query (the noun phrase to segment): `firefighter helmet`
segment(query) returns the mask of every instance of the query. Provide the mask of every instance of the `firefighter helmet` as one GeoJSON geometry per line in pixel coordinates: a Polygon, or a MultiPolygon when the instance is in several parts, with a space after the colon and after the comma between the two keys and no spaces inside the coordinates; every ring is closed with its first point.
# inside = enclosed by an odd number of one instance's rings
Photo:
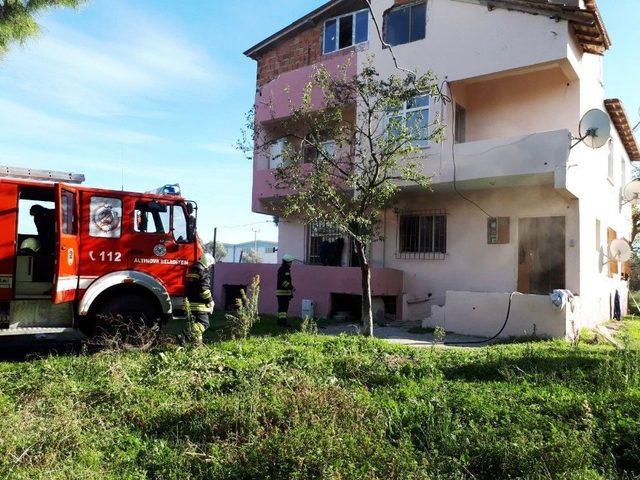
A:
{"type": "Polygon", "coordinates": [[[204,253],[200,259],[199,258],[199,262],[206,268],[209,268],[214,265],[215,265],[215,258],[209,253],[204,253]]]}
{"type": "Polygon", "coordinates": [[[26,239],[22,242],[20,246],[20,250],[29,250],[35,253],[39,251],[41,247],[40,243],[38,239],[34,237],[31,237],[26,239]]]}

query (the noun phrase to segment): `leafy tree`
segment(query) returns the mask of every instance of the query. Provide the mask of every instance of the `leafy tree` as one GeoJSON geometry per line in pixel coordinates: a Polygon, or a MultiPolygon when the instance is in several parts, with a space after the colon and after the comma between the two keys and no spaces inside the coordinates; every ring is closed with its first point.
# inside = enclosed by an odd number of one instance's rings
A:
{"type": "Polygon", "coordinates": [[[380,77],[371,60],[356,76],[349,75],[347,65],[337,74],[332,74],[324,67],[318,67],[300,98],[289,98],[290,114],[286,119],[266,125],[255,123],[250,113],[241,145],[247,152],[268,156],[274,143],[284,144],[280,167],[276,169],[274,187],[283,193],[269,205],[277,215],[284,218],[296,218],[305,223],[321,221],[331,225],[351,240],[361,269],[363,335],[373,335],[373,322],[371,292],[371,270],[368,249],[373,242],[383,239],[381,228],[382,213],[394,205],[403,186],[427,187],[430,179],[423,174],[421,143],[441,140],[443,128],[437,116],[425,131],[426,119],[416,115],[405,117],[397,114],[407,102],[444,99],[434,74],[430,72],[421,76],[405,72],[400,76],[380,77]],[[314,99],[322,98],[320,105],[314,99]]]}
{"type": "Polygon", "coordinates": [[[242,255],[241,263],[252,264],[258,264],[262,263],[262,259],[258,253],[253,249],[245,251],[244,251],[242,255]]]}
{"type": "Polygon", "coordinates": [[[7,53],[10,45],[14,42],[22,44],[30,37],[38,34],[39,30],[39,26],[35,18],[37,13],[45,9],[56,7],[69,7],[76,8],[87,0],[0,0],[0,56],[7,53]]]}
{"type": "Polygon", "coordinates": [[[227,256],[227,250],[225,246],[220,242],[216,240],[215,252],[213,246],[213,241],[205,243],[205,251],[212,254],[217,262],[219,262],[227,256]]]}

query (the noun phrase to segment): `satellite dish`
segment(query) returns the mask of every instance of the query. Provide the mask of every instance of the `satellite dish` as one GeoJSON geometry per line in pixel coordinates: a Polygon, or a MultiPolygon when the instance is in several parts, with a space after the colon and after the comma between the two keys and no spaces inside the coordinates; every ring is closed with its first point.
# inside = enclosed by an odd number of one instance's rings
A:
{"type": "Polygon", "coordinates": [[[635,180],[624,186],[622,194],[625,203],[630,203],[634,205],[640,204],[640,180],[635,180]]]}
{"type": "Polygon", "coordinates": [[[611,261],[624,262],[631,260],[632,256],[632,251],[631,247],[627,241],[620,239],[611,241],[610,248],[611,261]]]}
{"type": "Polygon", "coordinates": [[[607,113],[599,109],[592,109],[585,114],[580,122],[579,131],[580,141],[584,143],[589,147],[593,149],[598,149],[605,145],[611,137],[611,122],[607,113]]]}

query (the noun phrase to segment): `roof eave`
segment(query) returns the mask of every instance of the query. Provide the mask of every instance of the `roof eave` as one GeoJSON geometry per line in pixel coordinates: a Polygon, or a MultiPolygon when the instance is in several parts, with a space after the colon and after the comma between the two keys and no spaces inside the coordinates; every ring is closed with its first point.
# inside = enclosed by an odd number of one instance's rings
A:
{"type": "Polygon", "coordinates": [[[244,52],[244,55],[255,60],[261,51],[282,37],[294,31],[309,22],[313,21],[325,13],[332,8],[345,1],[346,0],[331,0],[277,32],[269,37],[250,48],[244,52]]]}
{"type": "Polygon", "coordinates": [[[618,98],[604,100],[604,104],[627,152],[631,161],[640,161],[640,149],[636,140],[627,114],[622,103],[618,98]]]}

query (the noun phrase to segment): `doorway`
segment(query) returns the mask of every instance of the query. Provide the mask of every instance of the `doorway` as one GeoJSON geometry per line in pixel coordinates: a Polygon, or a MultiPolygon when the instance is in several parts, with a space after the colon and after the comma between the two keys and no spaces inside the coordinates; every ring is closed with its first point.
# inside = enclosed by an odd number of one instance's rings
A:
{"type": "Polygon", "coordinates": [[[15,298],[19,299],[40,298],[50,298],[54,274],[56,235],[55,195],[52,188],[40,187],[21,187],[19,197],[18,216],[15,288],[15,298]]]}
{"type": "Polygon", "coordinates": [[[565,237],[565,217],[541,217],[519,219],[518,289],[520,293],[546,295],[557,289],[565,289],[566,246],[565,237]]]}

